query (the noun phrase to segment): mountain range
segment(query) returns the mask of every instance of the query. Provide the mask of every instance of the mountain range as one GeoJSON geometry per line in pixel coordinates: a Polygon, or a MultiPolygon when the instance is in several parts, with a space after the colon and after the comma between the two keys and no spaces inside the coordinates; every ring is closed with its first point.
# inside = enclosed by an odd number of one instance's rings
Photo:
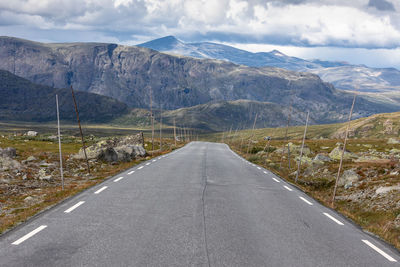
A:
{"type": "MultiPolygon", "coordinates": [[[[107,96],[115,99],[131,108],[147,108],[151,107],[170,111],[183,108],[180,112],[176,112],[177,116],[183,112],[206,122],[202,116],[193,116],[193,111],[203,112],[205,103],[214,111],[214,116],[230,113],[225,111],[235,107],[242,113],[249,112],[249,106],[245,100],[269,103],[263,106],[271,111],[265,121],[275,118],[282,127],[291,106],[295,112],[303,113],[310,110],[313,123],[326,123],[342,121],[346,119],[352,100],[352,94],[337,90],[332,84],[324,82],[316,75],[310,73],[298,72],[272,67],[251,67],[214,59],[199,59],[191,57],[171,55],[142,47],[102,43],[63,43],[55,44],[41,43],[10,37],[0,37],[0,68],[37,84],[57,88],[68,88],[71,84],[75,90],[107,96]],[[226,103],[223,105],[212,105],[216,103],[226,103]],[[231,101],[238,101],[234,106],[231,101]],[[275,112],[279,108],[282,112],[275,112]]],[[[400,105],[383,103],[361,96],[357,100],[354,117],[361,117],[383,112],[397,111],[400,105]]]]}
{"type": "Polygon", "coordinates": [[[387,93],[400,92],[400,71],[394,68],[371,68],[364,65],[354,65],[344,62],[336,62],[317,60],[305,60],[300,58],[288,56],[276,50],[269,52],[262,52],[254,53],[229,46],[221,44],[208,42],[192,43],[185,43],[172,36],[168,36],[137,45],[144,47],[171,54],[189,56],[197,58],[206,58],[223,60],[243,65],[254,67],[262,67],[266,66],[282,68],[289,70],[313,73],[319,75],[323,81],[332,83],[336,88],[344,90],[356,90],[361,92],[378,93],[387,93]]]}

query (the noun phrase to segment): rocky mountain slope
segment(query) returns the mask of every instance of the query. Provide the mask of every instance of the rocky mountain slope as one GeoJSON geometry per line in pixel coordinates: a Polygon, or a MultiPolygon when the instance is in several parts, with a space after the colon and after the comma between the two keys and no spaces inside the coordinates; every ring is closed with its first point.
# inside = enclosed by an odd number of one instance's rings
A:
{"type": "MultiPolygon", "coordinates": [[[[150,91],[153,95],[153,106],[165,109],[173,109],[220,101],[228,101],[244,99],[275,103],[286,106],[293,104],[296,109],[304,111],[309,110],[313,112],[313,117],[317,123],[340,121],[345,118],[351,104],[352,96],[336,90],[332,85],[322,82],[318,76],[311,74],[294,72],[282,69],[266,67],[254,68],[222,61],[175,56],[169,55],[145,48],[112,44],[86,43],[46,44],[8,37],[0,37],[0,69],[4,69],[37,83],[59,88],[65,88],[71,84],[78,90],[110,96],[133,107],[149,108],[150,91]]],[[[372,102],[360,97],[356,106],[355,117],[366,116],[376,113],[396,111],[398,107],[372,102]]]]}
{"type": "MultiPolygon", "coordinates": [[[[202,129],[214,131],[219,131],[223,130],[228,131],[232,126],[232,131],[244,129],[252,128],[255,116],[257,115],[256,128],[275,127],[283,126],[287,124],[287,118],[291,108],[272,103],[244,100],[238,100],[236,101],[223,101],[214,103],[210,103],[169,111],[163,112],[163,121],[169,125],[173,125],[173,120],[175,119],[177,126],[202,129]]],[[[291,125],[299,125],[305,123],[305,114],[297,110],[292,110],[291,125]]]]}
{"type": "MultiPolygon", "coordinates": [[[[56,113],[56,104],[55,95],[58,94],[60,107],[60,119],[64,120],[75,121],[76,117],[75,111],[70,89],[56,89],[46,86],[34,84],[27,80],[12,74],[7,71],[0,70],[0,120],[5,121],[34,121],[38,122],[53,121],[57,120],[56,113]]],[[[127,105],[109,97],[86,92],[77,92],[75,93],[79,108],[81,119],[87,122],[106,122],[124,114],[128,111],[127,105]]]]}
{"type": "Polygon", "coordinates": [[[400,92],[400,71],[394,68],[372,68],[362,65],[352,65],[345,62],[335,62],[316,60],[305,60],[300,58],[288,56],[278,51],[253,53],[225,45],[207,42],[197,43],[185,43],[172,36],[168,36],[138,45],[159,51],[173,54],[189,56],[200,58],[207,58],[224,60],[243,65],[259,67],[266,66],[284,68],[289,70],[309,72],[319,75],[324,81],[332,83],[336,88],[346,90],[359,90],[363,92],[372,92],[376,93],[391,92],[400,92]]]}

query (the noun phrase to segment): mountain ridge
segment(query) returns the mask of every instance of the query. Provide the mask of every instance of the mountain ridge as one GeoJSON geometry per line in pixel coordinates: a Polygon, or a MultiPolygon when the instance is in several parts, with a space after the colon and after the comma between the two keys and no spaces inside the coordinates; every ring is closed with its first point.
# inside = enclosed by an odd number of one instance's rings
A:
{"type": "Polygon", "coordinates": [[[275,50],[268,52],[260,52],[254,53],[222,44],[207,42],[185,43],[169,35],[167,39],[161,38],[137,45],[140,46],[150,48],[161,52],[184,55],[199,58],[212,58],[229,61],[238,64],[257,67],[261,67],[266,66],[284,68],[290,70],[307,72],[317,74],[326,82],[332,83],[336,88],[344,90],[375,93],[394,92],[400,92],[400,71],[395,68],[372,68],[365,65],[354,65],[346,62],[334,61],[326,61],[317,59],[311,60],[306,60],[296,57],[287,56],[279,51],[275,50]],[[157,47],[152,46],[153,42],[157,42],[157,47]],[[163,47],[162,43],[170,45],[163,47]]]}

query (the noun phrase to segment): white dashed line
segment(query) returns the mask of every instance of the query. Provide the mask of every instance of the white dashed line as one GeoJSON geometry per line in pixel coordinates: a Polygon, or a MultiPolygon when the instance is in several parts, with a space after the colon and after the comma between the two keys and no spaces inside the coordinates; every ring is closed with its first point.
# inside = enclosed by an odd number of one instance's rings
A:
{"type": "Polygon", "coordinates": [[[267,174],[267,172],[265,171],[262,172],[265,174],[267,174]]]}
{"type": "Polygon", "coordinates": [[[102,192],[103,190],[107,189],[107,186],[104,186],[95,192],[94,193],[94,194],[98,194],[102,192]]]}
{"type": "Polygon", "coordinates": [[[47,227],[47,225],[42,225],[40,226],[34,230],[24,236],[12,243],[14,245],[18,245],[20,244],[31,237],[38,233],[47,227]]]}
{"type": "Polygon", "coordinates": [[[323,214],[335,222],[340,225],[345,225],[343,223],[335,218],[329,214],[327,213],[323,213],[323,214]]]}
{"type": "Polygon", "coordinates": [[[152,162],[156,162],[155,158],[153,161],[152,159],[152,162]]]}
{"type": "Polygon", "coordinates": [[[117,182],[124,178],[125,177],[120,177],[116,179],[115,178],[114,182],[117,182]]]}
{"type": "Polygon", "coordinates": [[[136,171],[132,171],[128,172],[128,175],[130,175],[134,173],[136,171]]]}
{"type": "Polygon", "coordinates": [[[146,163],[145,165],[147,166],[151,164],[152,163],[146,163]]]}
{"type": "Polygon", "coordinates": [[[79,202],[63,212],[65,213],[69,213],[73,211],[75,209],[81,205],[85,203],[85,201],[81,201],[79,202]]]}
{"type": "Polygon", "coordinates": [[[377,247],[367,240],[362,240],[363,242],[380,254],[388,260],[392,262],[397,262],[397,260],[396,260],[386,253],[377,247]]]}
{"type": "Polygon", "coordinates": [[[302,197],[298,197],[305,202],[310,205],[313,205],[311,202],[306,199],[302,197]]]}
{"type": "Polygon", "coordinates": [[[144,166],[140,166],[139,168],[138,166],[138,170],[142,169],[144,166]]]}
{"type": "Polygon", "coordinates": [[[260,166],[259,168],[258,166],[257,169],[261,170],[260,166]]]}
{"type": "Polygon", "coordinates": [[[292,189],[287,186],[285,186],[283,187],[289,191],[294,191],[292,189]]]}
{"type": "Polygon", "coordinates": [[[272,178],[274,181],[279,183],[281,182],[277,179],[275,178],[272,178]]]}

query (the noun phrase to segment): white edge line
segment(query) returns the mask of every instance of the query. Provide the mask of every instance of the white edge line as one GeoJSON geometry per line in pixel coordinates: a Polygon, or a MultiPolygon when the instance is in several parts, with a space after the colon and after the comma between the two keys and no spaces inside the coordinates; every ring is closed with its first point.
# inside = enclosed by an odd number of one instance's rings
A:
{"type": "Polygon", "coordinates": [[[288,190],[288,191],[292,191],[294,190],[285,185],[284,188],[288,190]]]}
{"type": "Polygon", "coordinates": [[[107,186],[104,186],[95,192],[94,193],[94,194],[98,194],[104,190],[107,189],[107,186]]]}
{"type": "Polygon", "coordinates": [[[116,179],[112,182],[117,182],[124,178],[125,177],[120,177],[116,179]]]}
{"type": "Polygon", "coordinates": [[[300,196],[298,197],[306,203],[310,205],[313,205],[313,203],[312,203],[306,199],[300,196]]]}
{"type": "Polygon", "coordinates": [[[144,166],[140,166],[139,168],[138,166],[138,170],[142,169],[144,166]]]}
{"type": "Polygon", "coordinates": [[[133,174],[135,171],[131,171],[127,174],[129,175],[133,174]]]}
{"type": "Polygon", "coordinates": [[[74,205],[63,212],[65,213],[69,213],[81,205],[85,203],[85,201],[80,201],[74,205]]]}
{"type": "Polygon", "coordinates": [[[279,183],[281,182],[277,179],[275,178],[274,178],[272,178],[273,180],[279,183]]]}
{"type": "Polygon", "coordinates": [[[323,214],[335,222],[340,225],[345,225],[343,223],[335,218],[329,214],[327,213],[323,213],[323,214]]]}
{"type": "Polygon", "coordinates": [[[20,238],[20,239],[17,240],[12,243],[14,245],[18,245],[28,239],[33,236],[47,227],[47,225],[42,225],[40,226],[34,230],[20,238]]]}
{"type": "Polygon", "coordinates": [[[396,260],[376,246],[367,240],[362,240],[363,242],[372,248],[388,260],[392,262],[397,262],[397,260],[396,260]]]}

